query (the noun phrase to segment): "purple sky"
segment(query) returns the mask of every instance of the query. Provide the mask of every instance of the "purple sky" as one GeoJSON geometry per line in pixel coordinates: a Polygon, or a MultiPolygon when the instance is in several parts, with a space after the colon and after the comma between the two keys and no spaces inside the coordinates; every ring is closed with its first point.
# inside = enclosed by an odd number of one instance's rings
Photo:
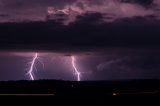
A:
{"type": "Polygon", "coordinates": [[[160,0],[0,0],[0,48],[4,49],[7,48],[7,52],[0,51],[0,80],[28,80],[29,76],[26,74],[31,64],[29,64],[33,57],[35,51],[45,49],[43,53],[38,53],[39,55],[40,61],[43,61],[45,67],[43,69],[41,62],[36,61],[37,72],[34,68],[34,73],[35,79],[53,79],[72,80],[76,80],[76,76],[74,76],[73,69],[71,62],[71,55],[75,56],[77,69],[82,73],[81,80],[105,80],[128,79],[160,79],[160,52],[159,48],[156,50],[152,50],[152,47],[160,46],[160,36],[159,38],[160,30],[159,31],[160,23],[160,0]],[[139,49],[139,45],[143,48],[150,47],[150,49],[144,50],[139,49]],[[26,52],[18,52],[18,49],[25,50],[26,52]],[[99,51],[98,47],[105,49],[100,51],[99,51]],[[134,49],[130,51],[129,47],[133,47],[134,49]],[[117,47],[114,51],[113,47],[117,47]],[[125,50],[121,48],[126,47],[125,50]],[[11,50],[17,51],[15,53],[11,50]],[[31,51],[32,53],[28,52],[27,50],[31,51]]]}
{"type": "Polygon", "coordinates": [[[103,14],[103,17],[104,21],[111,22],[117,19],[122,18],[127,18],[125,17],[131,18],[136,16],[140,16],[144,17],[149,16],[155,16],[155,18],[159,20],[160,14],[159,10],[160,4],[159,0],[97,0],[47,0],[20,0],[13,0],[15,1],[7,0],[0,0],[0,21],[3,22],[10,22],[29,21],[33,21],[38,20],[45,21],[48,14],[50,15],[54,15],[55,17],[55,12],[59,12],[59,11],[67,13],[69,13],[69,16],[66,16],[65,19],[64,23],[67,24],[75,21],[76,20],[76,16],[84,14],[90,12],[94,12],[103,14]]]}
{"type": "MultiPolygon", "coordinates": [[[[159,50],[155,50],[151,52],[151,50],[147,50],[139,51],[135,50],[131,51],[128,50],[115,52],[111,53],[111,49],[110,52],[103,53],[97,52],[91,52],[87,54],[83,52],[84,53],[73,53],[70,55],[66,55],[65,53],[56,53],[46,52],[40,53],[38,54],[39,58],[40,61],[36,61],[35,65],[36,67],[33,71],[35,79],[50,79],[71,80],[77,80],[76,74],[75,76],[74,74],[74,70],[71,63],[71,55],[72,55],[75,56],[76,60],[75,64],[76,64],[77,69],[81,72],[81,80],[111,80],[132,79],[159,79],[160,77],[160,58],[159,54],[160,52],[159,50]],[[42,65],[41,62],[43,62],[44,66],[42,65]]],[[[28,80],[30,79],[29,75],[26,74],[29,70],[34,53],[28,52],[1,52],[0,59],[1,59],[0,64],[0,80],[28,80]]]]}

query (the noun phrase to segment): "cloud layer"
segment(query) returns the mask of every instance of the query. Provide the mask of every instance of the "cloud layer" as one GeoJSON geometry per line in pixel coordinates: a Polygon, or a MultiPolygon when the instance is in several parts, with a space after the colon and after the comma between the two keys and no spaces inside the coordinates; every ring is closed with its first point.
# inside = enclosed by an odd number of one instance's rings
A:
{"type": "MultiPolygon", "coordinates": [[[[103,17],[103,20],[107,22],[111,22],[117,19],[122,18],[130,18],[134,17],[139,16],[143,17],[153,15],[155,14],[154,10],[151,8],[153,7],[147,8],[143,5],[135,3],[123,2],[122,2],[118,0],[102,0],[98,2],[97,2],[94,0],[78,0],[70,4],[66,5],[61,9],[57,10],[53,9],[53,11],[49,11],[49,15],[52,15],[53,18],[56,17],[57,14],[61,14],[57,12],[61,11],[65,14],[66,14],[64,21],[65,24],[67,24],[75,21],[77,16],[79,15],[83,15],[87,13],[101,13],[103,17]]],[[[157,2],[156,4],[158,4],[157,2]]]]}
{"type": "Polygon", "coordinates": [[[55,19],[60,18],[64,19],[60,21],[62,21],[66,24],[68,24],[75,21],[79,15],[83,15],[89,13],[99,13],[103,15],[103,20],[107,22],[112,22],[117,19],[126,18],[130,18],[138,16],[143,17],[149,16],[153,16],[157,18],[159,18],[159,8],[160,4],[159,0],[108,0],[66,0],[60,0],[62,1],[56,0],[31,0],[27,1],[23,0],[16,0],[12,1],[8,0],[0,0],[0,14],[4,14],[0,16],[0,21],[2,22],[15,21],[24,21],[28,20],[29,21],[33,21],[38,20],[45,21],[48,14],[50,18],[54,20],[55,19]],[[5,13],[5,18],[4,16],[5,13]]]}

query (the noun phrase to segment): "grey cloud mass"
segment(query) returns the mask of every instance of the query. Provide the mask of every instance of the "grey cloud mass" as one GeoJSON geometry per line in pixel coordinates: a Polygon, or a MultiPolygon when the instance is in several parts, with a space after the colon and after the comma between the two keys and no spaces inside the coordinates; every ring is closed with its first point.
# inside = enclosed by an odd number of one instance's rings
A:
{"type": "Polygon", "coordinates": [[[65,17],[64,18],[63,22],[66,24],[73,22],[76,20],[77,16],[86,14],[87,13],[101,13],[103,16],[103,20],[109,22],[111,22],[117,19],[126,18],[130,18],[138,16],[144,17],[147,16],[153,16],[159,19],[159,8],[160,4],[159,0],[145,0],[147,1],[141,0],[97,0],[47,0],[28,0],[30,1],[22,0],[13,0],[15,1],[7,0],[0,0],[0,14],[6,14],[9,16],[7,17],[0,17],[0,21],[3,22],[9,22],[30,21],[45,21],[47,16],[47,15],[51,15],[51,18],[55,19],[58,17],[55,15],[64,13],[65,15],[61,17],[65,17]],[[52,7],[50,8],[52,8],[48,14],[48,8],[52,7]],[[139,2],[142,1],[143,1],[143,2],[139,2]]]}

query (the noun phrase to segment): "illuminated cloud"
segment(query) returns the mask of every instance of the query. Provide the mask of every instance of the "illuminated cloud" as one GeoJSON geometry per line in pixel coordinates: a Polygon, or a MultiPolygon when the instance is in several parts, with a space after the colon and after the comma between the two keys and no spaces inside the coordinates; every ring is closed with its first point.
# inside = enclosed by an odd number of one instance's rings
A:
{"type": "Polygon", "coordinates": [[[0,12],[9,16],[5,17],[0,17],[0,22],[5,22],[12,21],[10,22],[29,21],[46,21],[46,17],[48,19],[59,20],[63,22],[64,24],[68,24],[74,22],[77,18],[77,16],[82,15],[82,16],[86,14],[87,13],[99,13],[103,15],[103,20],[106,22],[112,22],[117,19],[128,18],[136,17],[138,16],[142,17],[149,16],[155,16],[158,20],[159,18],[159,11],[160,1],[158,0],[97,0],[66,0],[60,0],[62,1],[56,0],[32,0],[28,1],[22,0],[16,0],[12,1],[8,0],[0,0],[0,12]]]}
{"type": "Polygon", "coordinates": [[[63,20],[65,24],[67,24],[75,21],[77,16],[79,15],[83,15],[87,13],[101,13],[103,16],[103,20],[107,22],[111,22],[117,19],[122,18],[130,18],[138,16],[144,17],[147,16],[154,15],[154,10],[153,12],[152,8],[147,9],[142,5],[134,3],[127,3],[116,0],[102,0],[99,2],[97,2],[93,0],[78,0],[74,2],[74,3],[66,5],[62,8],[60,9],[56,9],[55,10],[53,6],[51,10],[51,6],[48,10],[49,10],[48,12],[51,18],[52,17],[53,19],[57,19],[55,17],[58,17],[61,14],[61,16],[65,17],[64,20],[63,20]],[[60,12],[61,10],[61,13],[58,13],[60,12]]]}

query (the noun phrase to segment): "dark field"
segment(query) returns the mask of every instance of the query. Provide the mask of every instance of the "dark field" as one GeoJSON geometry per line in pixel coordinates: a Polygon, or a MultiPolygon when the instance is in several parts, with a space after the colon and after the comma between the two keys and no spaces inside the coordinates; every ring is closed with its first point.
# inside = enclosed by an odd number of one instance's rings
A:
{"type": "Polygon", "coordinates": [[[79,103],[77,104],[86,103],[92,104],[97,103],[106,103],[104,104],[112,103],[116,104],[117,103],[126,103],[130,102],[137,103],[141,102],[142,103],[155,102],[160,96],[160,81],[158,80],[143,80],[121,81],[85,81],[79,82],[67,81],[45,80],[41,80],[37,81],[18,81],[0,82],[0,94],[1,100],[13,101],[17,103],[20,101],[27,103],[31,103],[32,102],[37,103],[52,104],[57,103],[55,104],[72,103],[70,104],[79,103]]]}

